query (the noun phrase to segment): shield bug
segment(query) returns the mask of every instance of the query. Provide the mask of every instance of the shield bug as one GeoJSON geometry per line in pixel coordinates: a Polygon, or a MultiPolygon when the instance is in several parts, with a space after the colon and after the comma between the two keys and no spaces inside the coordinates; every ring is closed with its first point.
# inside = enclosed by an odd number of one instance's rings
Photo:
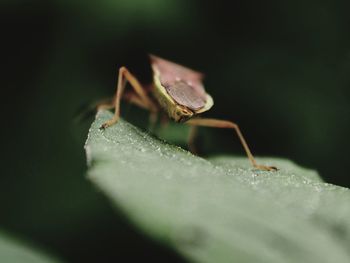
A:
{"type": "Polygon", "coordinates": [[[261,165],[256,162],[237,124],[231,121],[205,118],[199,118],[197,115],[209,110],[213,105],[213,99],[205,90],[203,84],[203,74],[183,66],[154,55],[149,55],[150,64],[153,74],[153,82],[149,85],[142,85],[134,75],[125,67],[120,67],[119,72],[116,92],[111,102],[107,103],[101,103],[97,109],[109,109],[114,108],[115,112],[113,118],[104,123],[101,127],[103,130],[119,121],[120,113],[120,100],[124,99],[130,102],[150,111],[150,117],[151,121],[155,121],[160,111],[165,112],[168,117],[176,122],[184,123],[191,126],[190,134],[188,143],[193,149],[193,143],[195,135],[196,127],[200,126],[234,129],[253,167],[258,169],[270,171],[277,170],[277,167],[261,165]],[[132,88],[132,92],[125,92],[126,82],[129,82],[132,88]]]}

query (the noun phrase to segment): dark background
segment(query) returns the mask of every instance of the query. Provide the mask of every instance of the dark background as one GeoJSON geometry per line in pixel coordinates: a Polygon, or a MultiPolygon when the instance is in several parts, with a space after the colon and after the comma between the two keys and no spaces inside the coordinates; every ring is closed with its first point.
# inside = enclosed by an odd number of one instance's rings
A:
{"type": "MultiPolygon", "coordinates": [[[[76,112],[82,105],[113,95],[117,68],[123,65],[129,65],[142,76],[147,72],[145,54],[150,52],[199,70],[206,74],[205,87],[215,100],[215,106],[206,116],[235,120],[240,125],[255,154],[288,158],[301,165],[318,170],[325,181],[346,187],[350,186],[348,171],[348,157],[350,126],[350,31],[349,1],[236,1],[223,1],[103,0],[90,5],[85,1],[42,1],[8,0],[1,2],[1,98],[2,127],[1,131],[0,228],[29,241],[69,262],[100,262],[104,260],[139,259],[181,261],[179,257],[161,245],[147,240],[143,235],[133,230],[123,216],[116,213],[105,198],[85,179],[86,165],[83,147],[92,118],[79,122],[75,121],[76,112]]],[[[236,138],[229,131],[201,129],[198,140],[203,155],[224,153],[244,155],[236,138]]],[[[143,111],[124,105],[122,116],[143,127],[147,114],[143,111]]],[[[182,146],[187,134],[183,135],[175,140],[182,146]]]]}

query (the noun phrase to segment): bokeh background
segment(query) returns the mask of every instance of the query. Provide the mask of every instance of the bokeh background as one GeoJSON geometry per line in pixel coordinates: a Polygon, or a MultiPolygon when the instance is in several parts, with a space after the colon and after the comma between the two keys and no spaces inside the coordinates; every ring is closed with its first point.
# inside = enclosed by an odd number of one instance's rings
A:
{"type": "MultiPolygon", "coordinates": [[[[349,1],[336,0],[320,1],[312,0],[272,1],[138,0],[103,0],[94,2],[61,0],[54,1],[2,0],[0,9],[1,29],[1,98],[2,126],[1,130],[0,229],[7,231],[38,246],[68,262],[102,262],[145,258],[155,261],[183,261],[180,257],[158,243],[149,240],[132,228],[122,214],[115,211],[104,197],[85,179],[86,165],[83,147],[92,117],[77,122],[76,112],[85,105],[113,94],[118,66],[127,65],[142,78],[146,78],[149,71],[145,54],[150,52],[196,69],[206,74],[205,87],[215,100],[215,106],[206,116],[233,120],[240,125],[255,155],[289,158],[301,165],[318,170],[325,181],[346,187],[350,186],[349,165],[350,103],[350,31],[349,1]]],[[[230,131],[202,129],[197,140],[202,155],[224,154],[244,155],[241,147],[230,131]]],[[[145,129],[146,112],[123,104],[123,117],[145,129]]],[[[170,141],[184,145],[186,130],[177,126],[169,127],[169,132],[159,131],[158,136],[168,136],[170,141]]]]}

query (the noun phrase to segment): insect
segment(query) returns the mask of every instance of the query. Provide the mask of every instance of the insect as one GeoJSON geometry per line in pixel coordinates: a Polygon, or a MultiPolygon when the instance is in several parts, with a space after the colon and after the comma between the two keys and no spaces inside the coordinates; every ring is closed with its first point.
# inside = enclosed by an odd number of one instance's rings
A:
{"type": "Polygon", "coordinates": [[[196,131],[198,126],[233,129],[236,133],[253,167],[262,170],[272,171],[277,169],[277,167],[261,165],[256,162],[237,124],[231,121],[198,117],[198,115],[209,110],[214,104],[212,97],[205,91],[203,84],[203,74],[183,66],[154,55],[149,55],[150,64],[153,74],[153,83],[146,85],[142,85],[134,75],[125,67],[121,67],[119,70],[116,92],[112,100],[107,103],[101,103],[97,109],[115,109],[114,116],[102,125],[100,129],[105,129],[118,122],[120,115],[120,103],[122,98],[140,107],[150,111],[150,120],[154,122],[157,118],[159,112],[164,111],[168,117],[176,122],[183,123],[191,126],[188,144],[192,149],[196,131]],[[128,81],[132,88],[131,92],[124,92],[128,81]]]}

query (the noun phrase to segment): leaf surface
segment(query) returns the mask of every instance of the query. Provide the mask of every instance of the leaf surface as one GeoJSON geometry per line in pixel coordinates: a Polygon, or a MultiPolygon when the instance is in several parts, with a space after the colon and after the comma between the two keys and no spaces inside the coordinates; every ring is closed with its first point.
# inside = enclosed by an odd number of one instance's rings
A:
{"type": "Polygon", "coordinates": [[[191,261],[202,262],[350,262],[350,189],[324,183],[315,171],[302,168],[287,160],[266,158],[258,158],[260,163],[277,166],[280,170],[276,172],[257,171],[251,168],[246,158],[223,156],[206,160],[151,136],[123,120],[104,131],[99,130],[100,125],[112,116],[110,112],[99,112],[90,130],[86,145],[86,151],[89,169],[88,174],[90,179],[111,201],[117,207],[122,210],[135,225],[151,237],[168,245],[191,261]]]}
{"type": "Polygon", "coordinates": [[[44,254],[37,249],[28,246],[22,242],[16,240],[12,238],[8,235],[0,232],[0,262],[3,263],[55,263],[60,262],[44,254]]]}

